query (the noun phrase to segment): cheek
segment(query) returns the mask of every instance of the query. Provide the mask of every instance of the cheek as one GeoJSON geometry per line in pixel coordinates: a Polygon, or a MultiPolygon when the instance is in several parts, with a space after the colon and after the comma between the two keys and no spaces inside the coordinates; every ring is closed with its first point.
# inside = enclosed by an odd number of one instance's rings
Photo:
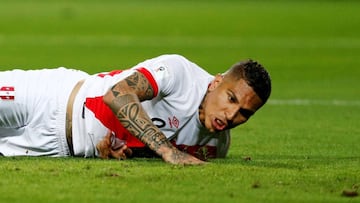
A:
{"type": "Polygon", "coordinates": [[[218,107],[223,101],[223,99],[216,94],[212,93],[213,94],[209,94],[208,97],[207,101],[206,102],[206,107],[209,109],[213,109],[218,107]]]}
{"type": "Polygon", "coordinates": [[[243,124],[243,123],[247,122],[248,119],[244,117],[241,115],[239,115],[239,117],[238,115],[234,121],[234,124],[237,125],[243,124]]]}
{"type": "Polygon", "coordinates": [[[226,94],[220,93],[216,91],[215,91],[208,95],[208,99],[206,103],[206,110],[208,114],[214,114],[215,112],[217,113],[221,111],[225,111],[227,107],[228,109],[229,107],[229,103],[228,98],[226,94]]]}
{"type": "Polygon", "coordinates": [[[232,122],[232,126],[235,127],[246,122],[248,119],[245,117],[239,112],[237,112],[235,117],[233,118],[232,122]]]}
{"type": "Polygon", "coordinates": [[[227,100],[220,98],[219,98],[215,100],[211,103],[212,109],[217,111],[217,112],[221,111],[225,111],[230,108],[231,108],[227,101],[227,100]]]}
{"type": "Polygon", "coordinates": [[[230,105],[229,102],[228,97],[227,95],[223,95],[221,96],[217,96],[217,97],[213,99],[213,103],[220,107],[220,106],[222,107],[230,105]]]}

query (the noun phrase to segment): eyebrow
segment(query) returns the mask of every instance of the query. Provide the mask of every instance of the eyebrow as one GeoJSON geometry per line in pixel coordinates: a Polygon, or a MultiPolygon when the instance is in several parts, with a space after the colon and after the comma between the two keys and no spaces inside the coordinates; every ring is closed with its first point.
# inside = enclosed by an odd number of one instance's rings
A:
{"type": "Polygon", "coordinates": [[[247,119],[251,117],[255,112],[252,111],[247,109],[242,108],[241,107],[239,111],[244,117],[248,118],[247,119]]]}

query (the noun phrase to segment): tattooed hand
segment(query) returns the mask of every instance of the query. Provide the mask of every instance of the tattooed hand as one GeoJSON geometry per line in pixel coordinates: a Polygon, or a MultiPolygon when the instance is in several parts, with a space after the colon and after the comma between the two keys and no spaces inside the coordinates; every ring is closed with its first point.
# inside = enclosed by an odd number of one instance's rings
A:
{"type": "Polygon", "coordinates": [[[168,147],[170,148],[166,148],[160,149],[163,160],[168,163],[180,165],[199,165],[207,163],[205,162],[177,149],[178,148],[172,147],[168,147]]]}

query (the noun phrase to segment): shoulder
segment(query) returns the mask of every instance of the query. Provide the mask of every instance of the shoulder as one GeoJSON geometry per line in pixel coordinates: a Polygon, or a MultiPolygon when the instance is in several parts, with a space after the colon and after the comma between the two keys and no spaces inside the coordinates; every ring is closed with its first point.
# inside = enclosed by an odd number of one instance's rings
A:
{"type": "Polygon", "coordinates": [[[190,78],[194,77],[198,77],[205,74],[207,76],[208,74],[204,69],[194,62],[183,56],[178,54],[168,54],[166,55],[162,55],[158,57],[158,61],[161,66],[165,68],[176,77],[180,77],[186,75],[186,77],[190,77],[190,78]]]}
{"type": "Polygon", "coordinates": [[[158,87],[159,91],[163,93],[163,95],[167,95],[184,90],[190,89],[194,86],[199,86],[198,82],[199,83],[207,83],[212,76],[199,66],[195,63],[191,61],[183,56],[178,54],[165,54],[143,61],[132,68],[142,72],[149,76],[148,78],[153,78],[152,80],[158,87]]]}
{"type": "Polygon", "coordinates": [[[141,63],[142,64],[154,64],[166,66],[170,68],[178,68],[182,67],[183,68],[190,67],[201,68],[187,58],[181,55],[177,54],[165,54],[147,60],[141,63]]]}
{"type": "Polygon", "coordinates": [[[157,58],[165,60],[169,60],[184,61],[190,61],[190,60],[183,56],[178,54],[163,54],[165,55],[161,55],[157,57],[155,58],[157,58]]]}
{"type": "Polygon", "coordinates": [[[205,71],[199,66],[193,62],[189,60],[183,56],[178,54],[164,54],[166,55],[161,55],[144,61],[140,63],[133,67],[134,69],[139,70],[145,69],[154,77],[156,81],[158,80],[162,80],[166,79],[171,80],[175,80],[179,78],[182,80],[186,78],[190,78],[203,75],[207,75],[206,71],[205,71]]]}

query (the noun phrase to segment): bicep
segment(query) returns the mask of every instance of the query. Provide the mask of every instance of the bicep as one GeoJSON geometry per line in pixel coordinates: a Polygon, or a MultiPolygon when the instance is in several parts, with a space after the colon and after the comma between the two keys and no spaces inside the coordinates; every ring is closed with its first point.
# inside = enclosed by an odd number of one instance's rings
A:
{"type": "Polygon", "coordinates": [[[150,82],[149,81],[141,72],[136,71],[130,75],[117,83],[109,90],[107,94],[111,94],[114,97],[116,97],[129,94],[135,94],[138,98],[140,102],[145,100],[149,100],[153,98],[154,96],[154,90],[150,82]]]}

